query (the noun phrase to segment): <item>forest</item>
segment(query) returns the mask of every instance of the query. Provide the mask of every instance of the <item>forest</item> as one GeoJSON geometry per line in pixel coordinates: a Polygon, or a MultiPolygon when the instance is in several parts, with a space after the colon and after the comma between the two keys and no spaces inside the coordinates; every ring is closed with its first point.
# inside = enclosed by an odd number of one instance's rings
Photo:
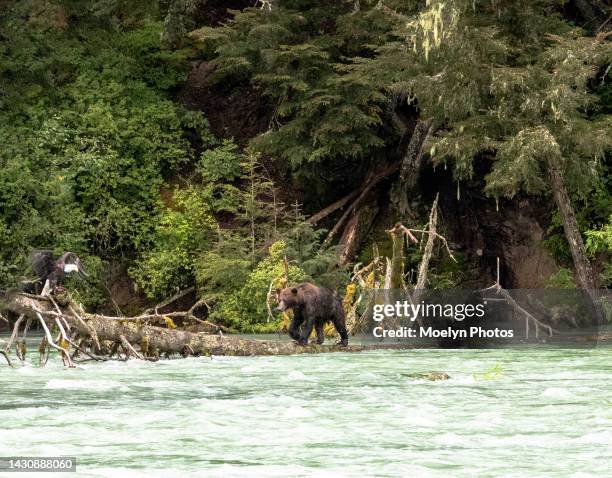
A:
{"type": "Polygon", "coordinates": [[[286,318],[270,309],[270,290],[306,280],[338,290],[349,311],[357,294],[379,280],[391,286],[418,289],[480,288],[496,282],[505,288],[602,289],[612,286],[612,8],[605,0],[193,0],[1,0],[0,5],[0,288],[8,292],[34,276],[28,263],[32,250],[74,251],[89,272],[87,279],[67,279],[73,301],[92,313],[129,317],[179,294],[177,309],[200,305],[199,317],[228,331],[271,332],[286,326],[286,318]]]}

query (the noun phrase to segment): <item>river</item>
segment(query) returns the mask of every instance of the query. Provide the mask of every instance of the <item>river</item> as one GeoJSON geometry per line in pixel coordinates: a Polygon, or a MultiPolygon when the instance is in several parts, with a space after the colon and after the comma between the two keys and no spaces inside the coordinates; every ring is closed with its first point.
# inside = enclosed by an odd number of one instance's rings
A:
{"type": "Polygon", "coordinates": [[[155,363],[138,361],[83,364],[76,369],[64,369],[56,356],[42,369],[29,364],[12,369],[0,364],[0,456],[45,456],[64,455],[77,457],[77,472],[64,476],[103,477],[298,477],[303,476],[326,477],[598,477],[609,476],[612,460],[612,349],[519,348],[494,350],[440,350],[382,351],[277,357],[223,357],[164,360],[155,363]],[[431,382],[411,375],[416,372],[445,371],[451,379],[431,382]]]}

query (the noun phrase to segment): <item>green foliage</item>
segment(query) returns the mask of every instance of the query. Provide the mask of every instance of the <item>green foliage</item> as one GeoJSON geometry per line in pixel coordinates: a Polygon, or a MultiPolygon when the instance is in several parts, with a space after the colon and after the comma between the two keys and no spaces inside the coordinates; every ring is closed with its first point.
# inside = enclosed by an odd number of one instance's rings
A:
{"type": "Polygon", "coordinates": [[[485,191],[494,191],[509,197],[514,196],[518,191],[522,190],[530,194],[541,193],[545,188],[545,182],[542,178],[541,163],[551,156],[557,158],[561,156],[560,147],[554,138],[546,128],[539,127],[530,129],[521,130],[516,136],[501,144],[497,152],[497,159],[495,167],[492,173],[488,175],[485,191]]]}
{"type": "Polygon", "coordinates": [[[236,145],[229,140],[216,147],[203,151],[190,186],[175,190],[152,236],[152,248],[142,254],[135,267],[130,269],[130,274],[150,298],[160,299],[196,282],[201,294],[213,306],[212,317],[235,328],[253,330],[266,325],[268,317],[265,299],[271,282],[285,278],[284,259],[289,261],[289,277],[291,281],[314,280],[326,284],[339,284],[341,272],[329,272],[337,257],[332,249],[320,250],[322,231],[315,231],[295,209],[290,215],[281,204],[275,200],[275,188],[259,155],[248,150],[240,154],[236,145]],[[232,216],[232,229],[221,227],[214,215],[232,216]]]}
{"type": "Polygon", "coordinates": [[[216,213],[222,212],[236,214],[240,209],[240,190],[233,184],[242,174],[242,157],[237,146],[231,140],[226,140],[216,148],[202,152],[201,157],[196,166],[196,170],[202,185],[203,191],[207,195],[209,204],[216,213]]]}
{"type": "MultiPolygon", "coordinates": [[[[176,87],[185,78],[186,52],[165,50],[160,43],[161,23],[155,21],[155,8],[139,3],[81,1],[77,2],[12,2],[0,24],[3,40],[0,52],[0,138],[3,146],[0,150],[0,286],[7,287],[15,284],[25,267],[26,257],[32,247],[50,247],[58,251],[73,250],[93,261],[131,257],[148,248],[162,209],[159,193],[167,178],[194,156],[185,132],[187,128],[201,134],[205,143],[210,140],[205,120],[198,114],[187,114],[167,98],[165,91],[176,87]]],[[[102,293],[91,290],[91,301],[98,304],[102,293]]]]}
{"type": "MultiPolygon", "coordinates": [[[[68,276],[64,285],[69,289],[74,300],[87,308],[95,308],[105,303],[108,298],[107,292],[102,284],[105,280],[105,271],[104,264],[99,257],[93,256],[85,256],[81,253],[80,257],[89,275],[88,278],[68,276]]],[[[63,253],[62,249],[59,253],[63,253]]]]}
{"type": "Polygon", "coordinates": [[[193,28],[194,24],[192,16],[199,3],[195,0],[170,0],[164,21],[163,40],[172,46],[180,46],[185,40],[186,34],[193,28]]]}
{"type": "MultiPolygon", "coordinates": [[[[601,179],[587,194],[575,195],[572,199],[576,212],[576,216],[580,230],[585,232],[585,244],[588,252],[594,260],[600,254],[606,255],[605,242],[606,225],[612,213],[612,179],[609,172],[610,166],[604,163],[598,173],[601,179]]],[[[570,250],[564,232],[559,212],[555,211],[552,215],[550,225],[547,231],[547,238],[544,242],[547,249],[563,264],[570,264],[572,259],[570,250]]],[[[602,283],[608,283],[604,278],[602,283]]]]}
{"type": "Polygon", "coordinates": [[[154,234],[154,243],[151,249],[143,254],[135,266],[129,272],[149,298],[162,298],[187,287],[194,282],[194,273],[193,264],[194,258],[210,247],[217,227],[216,223],[206,197],[198,187],[191,187],[183,190],[176,190],[173,197],[173,208],[167,208],[161,216],[154,234]]]}
{"type": "Polygon", "coordinates": [[[546,280],[545,287],[552,289],[575,289],[576,285],[574,280],[573,275],[571,270],[566,268],[561,268],[558,272],[553,274],[546,280]]]}
{"type": "Polygon", "coordinates": [[[241,163],[243,173],[242,178],[245,184],[244,188],[240,194],[240,207],[238,212],[239,217],[248,223],[248,231],[250,242],[250,249],[251,259],[256,260],[258,237],[271,231],[267,228],[263,227],[270,218],[271,212],[273,221],[271,233],[273,237],[277,235],[277,214],[276,205],[272,203],[273,211],[268,210],[269,204],[265,199],[264,195],[270,192],[274,195],[274,187],[261,162],[259,155],[249,150],[247,150],[241,163]]]}
{"type": "Polygon", "coordinates": [[[608,223],[603,226],[599,229],[587,231],[586,234],[587,239],[585,244],[587,251],[593,254],[599,252],[603,252],[612,253],[612,216],[610,216],[608,223]]]}
{"type": "Polygon", "coordinates": [[[338,256],[337,247],[323,247],[322,243],[325,238],[326,229],[316,229],[298,214],[289,228],[283,235],[286,245],[286,254],[291,263],[299,264],[309,278],[316,278],[317,284],[333,289],[337,289],[345,285],[349,279],[347,271],[336,267],[338,256]]]}
{"type": "Polygon", "coordinates": [[[462,284],[465,280],[467,275],[466,271],[469,267],[464,255],[456,252],[454,254],[457,261],[453,261],[450,257],[444,257],[433,269],[428,275],[428,288],[435,290],[449,289],[456,288],[460,288],[462,284]]]}
{"type": "MultiPolygon", "coordinates": [[[[611,188],[609,179],[611,41],[590,37],[561,16],[563,0],[362,0],[357,10],[353,1],[282,0],[271,12],[250,7],[236,12],[224,23],[190,32],[206,4],[205,0],[165,0],[158,2],[115,0],[27,0],[4,2],[0,28],[0,289],[12,286],[22,277],[28,252],[36,246],[78,252],[92,272],[92,280],[68,283],[81,300],[94,307],[104,301],[105,262],[121,262],[150,299],[159,299],[194,283],[213,306],[212,317],[243,330],[259,330],[270,326],[265,300],[271,282],[282,280],[287,257],[290,281],[311,280],[335,288],[347,282],[346,271],[335,269],[336,249],[321,247],[324,232],[305,222],[299,210],[282,203],[289,195],[273,179],[289,169],[304,181],[297,197],[306,202],[341,181],[359,181],[360,172],[396,160],[414,117],[434,119],[435,130],[426,147],[433,164],[451,164],[456,181],[472,177],[475,156],[492,162],[483,192],[493,197],[548,193],[547,162],[551,157],[561,165],[590,255],[604,262],[610,251],[611,188]],[[270,130],[254,138],[244,150],[232,141],[213,138],[207,121],[200,113],[183,111],[176,99],[195,54],[210,63],[212,90],[223,96],[237,86],[257,100],[270,130]]],[[[461,267],[442,260],[430,273],[431,287],[449,287],[462,280],[461,267]]],[[[558,215],[553,217],[547,244],[561,261],[571,259],[558,215]]],[[[549,280],[556,288],[570,283],[566,268],[549,280]]],[[[417,264],[421,256],[416,252],[407,258],[408,265],[417,264]]],[[[612,275],[606,267],[603,280],[612,275]]]]}
{"type": "Polygon", "coordinates": [[[218,182],[222,180],[230,182],[233,181],[241,175],[240,158],[237,145],[229,140],[224,140],[222,145],[214,149],[210,149],[203,152],[197,166],[197,171],[205,182],[218,182]]]}
{"type": "Polygon", "coordinates": [[[211,249],[203,252],[194,260],[194,267],[197,283],[202,295],[212,302],[218,304],[223,302],[228,294],[238,290],[244,285],[253,266],[248,250],[248,242],[246,237],[229,231],[219,230],[219,236],[211,249]]]}
{"type": "Polygon", "coordinates": [[[612,286],[612,261],[610,260],[612,257],[612,214],[607,223],[598,229],[586,231],[586,241],[585,245],[588,253],[592,255],[600,255],[603,259],[604,262],[602,271],[600,277],[602,286],[608,288],[612,286]]]}
{"type": "MultiPolygon", "coordinates": [[[[261,325],[270,320],[266,306],[267,294],[271,284],[276,288],[282,283],[285,272],[285,266],[284,261],[286,244],[282,241],[278,241],[270,247],[268,256],[263,259],[247,276],[243,286],[227,296],[218,311],[214,313],[214,317],[230,325],[235,326],[247,331],[259,331],[261,325]]],[[[300,267],[291,264],[288,268],[289,283],[299,283],[309,278],[300,267]]]]}
{"type": "Polygon", "coordinates": [[[487,178],[487,194],[513,196],[519,191],[542,192],[545,178],[541,162],[549,151],[562,156],[572,186],[582,191],[592,188],[598,179],[596,164],[610,147],[609,116],[594,119],[586,116],[600,103],[591,88],[595,73],[612,60],[612,49],[609,42],[588,37],[559,17],[559,7],[564,2],[511,0],[496,1],[432,0],[414,14],[394,13],[399,20],[393,30],[394,39],[376,48],[373,58],[354,58],[353,72],[367,76],[392,91],[406,94],[410,103],[418,107],[422,117],[432,117],[439,126],[437,134],[430,140],[429,149],[434,162],[443,163],[452,162],[457,180],[472,177],[472,162],[477,153],[488,153],[495,157],[492,174],[487,178]]]}
{"type": "MultiPolygon", "coordinates": [[[[369,83],[366,78],[344,70],[339,41],[349,50],[362,49],[370,38],[367,34],[357,44],[346,24],[343,32],[346,42],[316,29],[317,22],[323,22],[321,8],[301,6],[299,11],[291,10],[291,2],[284,2],[279,9],[271,13],[252,8],[237,13],[225,26],[215,28],[207,27],[193,32],[192,36],[202,42],[204,53],[213,56],[212,64],[216,67],[214,78],[219,82],[248,80],[259,87],[275,106],[273,120],[276,127],[254,141],[256,146],[266,152],[287,159],[294,170],[310,162],[320,162],[327,159],[343,158],[364,159],[370,151],[381,147],[385,142],[375,133],[381,123],[382,107],[387,100],[377,87],[369,83]]],[[[383,31],[389,28],[384,25],[378,25],[383,31]]],[[[324,13],[328,22],[329,12],[324,13]]]]}

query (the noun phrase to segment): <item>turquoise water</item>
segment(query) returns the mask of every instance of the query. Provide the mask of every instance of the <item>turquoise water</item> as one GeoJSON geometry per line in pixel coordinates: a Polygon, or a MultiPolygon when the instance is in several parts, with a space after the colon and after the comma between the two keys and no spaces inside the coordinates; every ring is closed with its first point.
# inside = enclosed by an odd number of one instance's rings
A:
{"type": "Polygon", "coordinates": [[[388,477],[610,477],[612,460],[612,349],[579,350],[531,348],[508,350],[438,350],[384,351],[279,357],[225,358],[193,358],[157,362],[89,363],[72,370],[63,368],[55,356],[44,370],[28,364],[12,369],[0,364],[0,455],[52,456],[65,455],[78,457],[77,473],[64,476],[103,477],[239,477],[243,476],[388,477]],[[433,382],[409,377],[413,372],[446,371],[452,379],[433,382]]]}

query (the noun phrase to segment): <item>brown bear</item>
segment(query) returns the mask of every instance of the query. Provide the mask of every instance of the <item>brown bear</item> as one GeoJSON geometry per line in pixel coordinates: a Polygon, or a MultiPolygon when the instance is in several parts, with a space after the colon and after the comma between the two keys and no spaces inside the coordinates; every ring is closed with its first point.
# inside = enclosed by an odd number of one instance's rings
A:
{"type": "Polygon", "coordinates": [[[278,305],[277,310],[282,311],[293,310],[293,318],[289,330],[289,335],[301,345],[306,345],[314,326],[317,337],[317,344],[322,344],[324,340],[324,325],[331,320],[341,339],[336,345],[348,346],[348,336],[345,323],[345,313],[340,299],[334,292],[326,288],[319,287],[311,283],[301,283],[296,286],[276,290],[278,305]],[[304,325],[300,334],[300,326],[304,325]]]}

